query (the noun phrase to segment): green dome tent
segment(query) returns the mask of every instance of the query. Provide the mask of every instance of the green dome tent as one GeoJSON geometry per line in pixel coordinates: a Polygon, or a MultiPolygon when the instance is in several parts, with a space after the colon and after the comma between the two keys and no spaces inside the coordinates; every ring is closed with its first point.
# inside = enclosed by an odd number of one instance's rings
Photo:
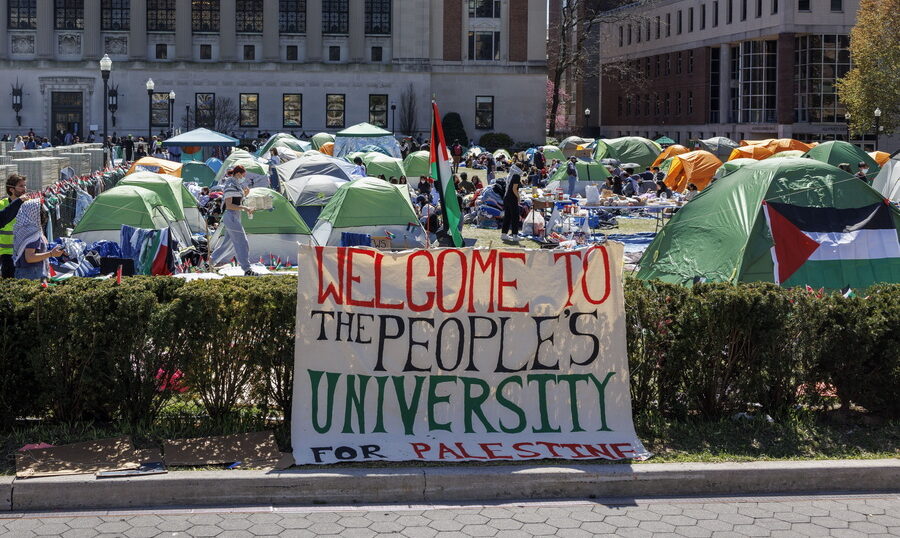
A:
{"type": "Polygon", "coordinates": [[[676,144],[677,142],[667,136],[663,136],[653,141],[655,142],[661,146],[667,146],[676,144]]]}
{"type": "Polygon", "coordinates": [[[268,185],[268,165],[255,156],[243,150],[234,150],[225,160],[216,174],[214,183],[218,184],[225,175],[227,171],[235,166],[240,165],[246,169],[246,177],[256,184],[268,185]]]}
{"type": "Polygon", "coordinates": [[[206,163],[200,162],[189,162],[182,165],[182,179],[188,182],[196,182],[199,186],[211,187],[214,183],[216,174],[206,163]]]}
{"type": "Polygon", "coordinates": [[[880,282],[900,282],[900,212],[884,202],[879,193],[847,173],[830,165],[806,159],[775,159],[744,166],[716,182],[716,187],[702,191],[694,200],[684,206],[660,232],[643,255],[637,277],[689,285],[700,279],[716,282],[776,282],[787,287],[808,285],[817,289],[865,288],[880,282]]]}
{"type": "Polygon", "coordinates": [[[554,159],[561,161],[566,161],[566,156],[559,147],[551,145],[544,145],[543,148],[545,158],[548,164],[554,159]]]}
{"type": "Polygon", "coordinates": [[[858,166],[859,162],[864,162],[868,164],[869,168],[867,176],[871,179],[877,176],[881,168],[874,159],[867,153],[855,145],[842,141],[828,141],[820,144],[812,148],[805,153],[802,157],[813,159],[836,166],[842,163],[846,163],[850,165],[851,171],[854,173],[858,172],[858,166]]]}
{"type": "Polygon", "coordinates": [[[102,193],[90,204],[74,230],[72,236],[87,243],[106,240],[118,243],[120,239],[120,230],[122,225],[148,229],[164,229],[169,228],[176,223],[175,217],[156,193],[143,187],[123,185],[117,186],[102,193]]]}
{"type": "Polygon", "coordinates": [[[430,176],[431,171],[430,162],[430,155],[429,151],[417,151],[409,154],[404,161],[404,168],[409,178],[417,178],[421,176],[430,176]]]}
{"type": "Polygon", "coordinates": [[[304,221],[310,226],[314,226],[322,210],[332,198],[342,184],[347,183],[348,180],[327,175],[308,175],[294,178],[283,183],[284,194],[293,204],[304,221]]]}
{"type": "Polygon", "coordinates": [[[724,162],[728,159],[734,149],[739,147],[739,143],[732,140],[726,137],[713,137],[711,138],[698,140],[700,148],[713,154],[724,162]]]}
{"type": "Polygon", "coordinates": [[[786,150],[774,154],[766,158],[768,159],[779,158],[796,158],[804,156],[804,152],[800,150],[786,150]]]}
{"type": "Polygon", "coordinates": [[[137,172],[125,176],[117,185],[141,187],[154,192],[174,217],[176,222],[172,227],[176,238],[182,245],[190,245],[191,231],[185,215],[183,191],[187,192],[187,197],[193,198],[183,185],[181,179],[171,176],[165,176],[150,172],[137,172]]]}
{"type": "MultiPolygon", "coordinates": [[[[581,160],[576,163],[577,179],[574,193],[582,196],[586,196],[586,186],[592,184],[597,185],[602,191],[602,185],[610,174],[605,166],[595,161],[587,161],[581,160]]],[[[568,191],[567,166],[560,166],[554,175],[550,177],[545,191],[552,192],[560,188],[564,192],[568,191]]]]}
{"type": "Polygon", "coordinates": [[[422,247],[426,242],[425,232],[419,222],[410,200],[407,185],[394,185],[377,178],[366,177],[354,180],[341,186],[323,210],[312,232],[317,244],[336,246],[341,245],[341,233],[346,232],[392,237],[392,246],[396,248],[413,248],[422,247]]]}
{"type": "Polygon", "coordinates": [[[313,150],[319,150],[324,144],[329,143],[335,143],[335,136],[325,132],[321,132],[312,136],[310,140],[311,145],[313,150]]]}
{"type": "Polygon", "coordinates": [[[300,153],[312,148],[311,143],[302,141],[291,135],[286,133],[278,133],[273,135],[256,151],[256,156],[265,158],[271,149],[281,147],[285,147],[300,153]]]}
{"type": "MultiPolygon", "coordinates": [[[[261,257],[267,265],[273,256],[296,265],[298,252],[297,243],[311,244],[312,238],[310,230],[293,206],[285,197],[273,190],[265,188],[252,188],[247,198],[264,196],[271,197],[273,210],[255,211],[251,220],[245,212],[241,212],[241,219],[250,247],[250,262],[257,262],[261,257]]],[[[224,226],[220,226],[210,239],[209,249],[212,254],[212,260],[215,265],[222,265],[230,262],[234,255],[234,251],[224,226]]]]}
{"type": "Polygon", "coordinates": [[[760,162],[755,159],[747,158],[739,158],[733,160],[724,162],[718,169],[714,175],[715,178],[720,179],[738,170],[742,167],[749,164],[754,164],[760,162]]]}
{"type": "Polygon", "coordinates": [[[341,157],[356,151],[366,151],[365,147],[372,145],[382,149],[386,154],[399,159],[402,155],[399,144],[391,132],[379,127],[363,122],[345,129],[336,134],[334,140],[334,157],[341,157]]]}
{"type": "Polygon", "coordinates": [[[612,158],[624,163],[635,163],[642,167],[651,166],[663,149],[655,141],[640,137],[623,137],[612,139],[604,139],[598,140],[594,155],[595,160],[599,161],[605,158],[612,158]]]}
{"type": "Polygon", "coordinates": [[[403,160],[396,158],[387,156],[377,152],[370,152],[363,159],[366,169],[367,176],[372,177],[378,177],[383,175],[385,179],[389,179],[393,177],[398,179],[402,176],[407,176],[406,172],[403,166],[403,160]]]}

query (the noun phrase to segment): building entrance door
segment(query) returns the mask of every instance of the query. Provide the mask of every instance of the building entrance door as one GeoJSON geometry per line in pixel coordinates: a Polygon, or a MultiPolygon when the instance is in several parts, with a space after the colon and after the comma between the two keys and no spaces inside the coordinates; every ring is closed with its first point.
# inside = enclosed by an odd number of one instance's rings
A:
{"type": "Polygon", "coordinates": [[[84,141],[83,110],[83,92],[52,92],[51,101],[51,125],[52,131],[51,136],[60,133],[71,133],[84,141]]]}

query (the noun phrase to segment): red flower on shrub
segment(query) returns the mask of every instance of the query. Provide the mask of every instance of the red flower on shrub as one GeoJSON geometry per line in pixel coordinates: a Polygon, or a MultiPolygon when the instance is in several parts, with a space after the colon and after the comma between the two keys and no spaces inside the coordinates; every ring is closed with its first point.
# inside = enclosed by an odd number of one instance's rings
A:
{"type": "Polygon", "coordinates": [[[189,389],[184,383],[183,379],[184,375],[183,372],[177,369],[170,375],[165,369],[160,368],[155,376],[156,380],[161,381],[158,391],[163,392],[167,390],[174,392],[183,393],[189,389]]]}

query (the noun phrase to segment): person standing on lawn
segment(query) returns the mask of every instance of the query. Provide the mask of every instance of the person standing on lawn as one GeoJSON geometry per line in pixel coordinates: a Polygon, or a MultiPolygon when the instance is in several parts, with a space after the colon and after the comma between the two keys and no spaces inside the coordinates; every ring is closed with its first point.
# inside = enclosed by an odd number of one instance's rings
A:
{"type": "Polygon", "coordinates": [[[518,174],[513,174],[508,180],[503,200],[503,207],[504,211],[501,234],[501,239],[505,241],[518,241],[520,238],[518,234],[520,221],[519,200],[520,196],[519,192],[519,188],[521,184],[521,176],[518,174]]]}
{"type": "Polygon", "coordinates": [[[6,197],[0,200],[0,267],[2,267],[2,278],[15,278],[15,265],[13,257],[13,241],[15,220],[20,207],[24,201],[23,197],[27,189],[25,176],[17,174],[11,174],[6,181],[6,197]]]}
{"type": "Polygon", "coordinates": [[[247,276],[254,276],[255,274],[252,270],[249,255],[249,242],[241,221],[241,211],[245,211],[251,216],[254,211],[249,207],[242,204],[243,198],[249,194],[250,190],[246,187],[244,176],[246,172],[244,166],[238,165],[231,170],[231,174],[223,183],[223,196],[225,200],[225,210],[222,222],[234,247],[236,260],[247,276]]]}

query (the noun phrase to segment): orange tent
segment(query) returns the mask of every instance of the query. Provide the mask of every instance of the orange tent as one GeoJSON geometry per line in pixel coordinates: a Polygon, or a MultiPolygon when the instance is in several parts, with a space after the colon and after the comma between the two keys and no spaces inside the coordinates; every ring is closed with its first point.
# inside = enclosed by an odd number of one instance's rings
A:
{"type": "Polygon", "coordinates": [[[890,154],[886,152],[876,150],[868,153],[876,162],[879,166],[883,167],[890,159],[890,154]]]}
{"type": "Polygon", "coordinates": [[[689,152],[690,150],[684,146],[676,144],[670,146],[663,150],[652,164],[651,167],[660,166],[666,159],[689,152]]]}
{"type": "Polygon", "coordinates": [[[727,160],[729,161],[740,158],[749,158],[759,160],[765,159],[773,155],[775,153],[761,145],[745,145],[734,149],[727,160]]]}
{"type": "Polygon", "coordinates": [[[778,139],[750,140],[743,140],[740,142],[741,146],[762,146],[774,153],[778,153],[783,151],[796,150],[800,150],[804,152],[808,151],[812,146],[797,140],[788,138],[782,138],[778,139]]]}
{"type": "Polygon", "coordinates": [[[665,180],[666,185],[674,191],[680,192],[685,190],[689,183],[693,183],[701,190],[707,186],[722,163],[716,156],[707,151],[699,150],[674,156],[665,180]]]}
{"type": "Polygon", "coordinates": [[[319,149],[320,152],[326,155],[333,156],[334,147],[334,143],[332,142],[325,142],[319,149]]]}
{"type": "Polygon", "coordinates": [[[128,172],[128,175],[136,171],[148,171],[162,174],[166,174],[177,177],[181,177],[182,163],[151,157],[143,157],[133,163],[128,172]]]}

